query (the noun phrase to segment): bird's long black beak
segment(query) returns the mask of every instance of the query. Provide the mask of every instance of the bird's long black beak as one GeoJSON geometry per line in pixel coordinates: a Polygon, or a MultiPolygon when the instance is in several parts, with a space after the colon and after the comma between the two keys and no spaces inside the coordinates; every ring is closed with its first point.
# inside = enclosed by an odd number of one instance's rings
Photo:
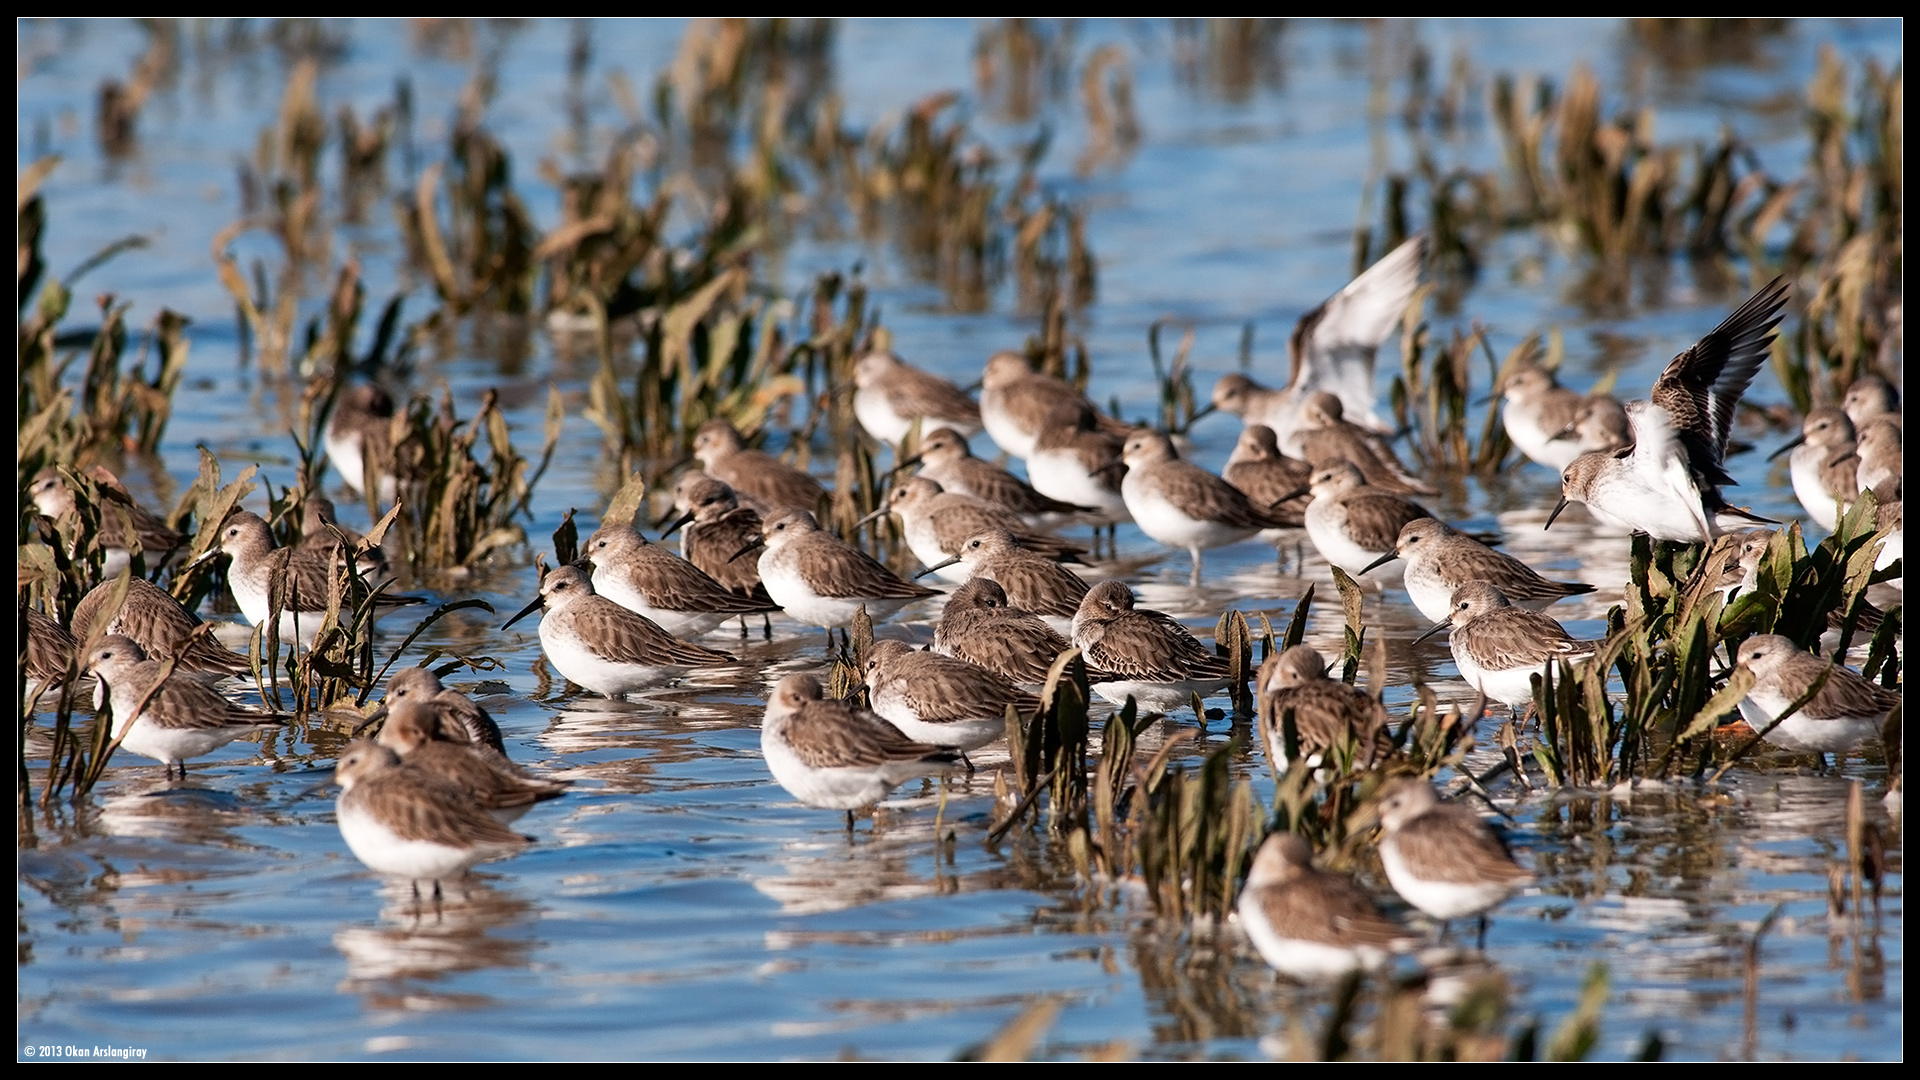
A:
{"type": "Polygon", "coordinates": [[[916,580],[934,572],[962,561],[959,556],[953,556],[941,562],[929,567],[915,575],[916,580]]]}
{"type": "Polygon", "coordinates": [[[1269,504],[1269,510],[1276,509],[1283,504],[1305,495],[1311,494],[1311,486],[1307,485],[1291,491],[1269,504]]]}
{"type": "Polygon", "coordinates": [[[1393,551],[1382,555],[1381,557],[1368,564],[1360,573],[1362,575],[1384,564],[1400,557],[1398,551],[1393,551]]]}
{"type": "Polygon", "coordinates": [[[1563,496],[1547,519],[1542,531],[1550,528],[1554,521],[1560,514],[1565,509],[1570,505],[1570,500],[1563,496]]]}
{"type": "Polygon", "coordinates": [[[528,615],[542,607],[545,597],[537,597],[528,605],[501,627],[503,631],[507,629],[528,615]]]}
{"type": "Polygon", "coordinates": [[[1450,628],[1451,624],[1450,620],[1441,620],[1415,640],[1413,644],[1417,645],[1431,637],[1441,632],[1450,628]]]}
{"type": "Polygon", "coordinates": [[[1767,461],[1772,461],[1800,446],[1807,440],[1804,434],[1783,445],[1767,457],[1767,461]]]}
{"type": "Polygon", "coordinates": [[[763,539],[756,539],[755,541],[743,547],[729,558],[728,562],[730,563],[751,552],[765,545],[763,539]]]}
{"type": "Polygon", "coordinates": [[[653,525],[657,529],[665,528],[661,533],[662,540],[693,520],[696,514],[692,511],[688,511],[675,517],[665,515],[653,525]]]}
{"type": "Polygon", "coordinates": [[[358,724],[352,730],[352,735],[358,737],[366,728],[388,716],[389,710],[384,701],[375,711],[369,714],[358,724]]]}

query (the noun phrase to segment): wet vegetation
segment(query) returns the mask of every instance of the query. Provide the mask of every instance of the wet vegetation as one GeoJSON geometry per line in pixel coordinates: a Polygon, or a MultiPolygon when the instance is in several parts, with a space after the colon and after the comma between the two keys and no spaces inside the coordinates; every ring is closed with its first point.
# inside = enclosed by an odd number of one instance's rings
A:
{"type": "MultiPolygon", "coordinates": [[[[834,482],[826,526],[846,536],[883,501],[888,478],[845,393],[860,355],[891,343],[857,267],[819,274],[803,296],[780,296],[762,268],[796,229],[880,239],[954,311],[985,311],[1004,288],[1036,328],[1024,351],[1037,367],[1086,385],[1094,363],[1075,317],[1099,287],[1083,207],[1050,192],[1038,177],[1047,134],[1004,159],[974,135],[952,93],[920,100],[891,127],[849,125],[828,76],[834,27],[814,22],[697,21],[650,95],[613,84],[628,126],[597,164],[566,172],[552,159],[532,165],[563,191],[558,221],[544,228],[516,193],[513,155],[486,127],[497,74],[480,62],[442,146],[416,142],[409,85],[373,110],[322,107],[314,54],[292,65],[277,117],[239,173],[245,215],[220,234],[211,257],[242,327],[242,359],[273,392],[299,460],[281,487],[250,465],[229,479],[204,447],[198,476],[163,519],[192,538],[175,561],[136,550],[131,573],[164,584],[191,608],[225,588],[209,552],[227,515],[264,485],[278,544],[297,543],[304,503],[319,488],[327,423],[352,385],[387,386],[398,402],[368,471],[396,482],[392,505],[367,494],[374,526],[362,548],[385,544],[399,581],[375,582],[343,558],[314,641],[279,641],[272,616],[252,641],[262,698],[312,725],[346,725],[434,622],[479,600],[438,604],[382,657],[371,627],[381,587],[449,588],[487,559],[526,560],[531,502],[562,438],[569,402],[550,384],[542,432],[513,432],[494,388],[469,401],[412,380],[417,357],[459,333],[512,341],[538,322],[591,373],[579,412],[599,430],[616,488],[606,520],[625,520],[672,484],[700,425],[717,416],[834,482]],[[365,257],[341,231],[387,214],[397,223],[402,288],[368,321],[365,257]]],[[[1811,155],[1799,175],[1773,176],[1731,131],[1708,143],[1662,142],[1653,108],[1627,109],[1584,69],[1558,80],[1478,70],[1460,57],[1436,86],[1430,56],[1409,57],[1402,119],[1419,152],[1413,170],[1383,179],[1376,223],[1361,226],[1355,270],[1419,229],[1432,237],[1435,279],[1408,312],[1389,404],[1415,458],[1441,474],[1493,476],[1512,458],[1493,406],[1471,405],[1521,359],[1559,361],[1557,338],[1496,356],[1484,331],[1433,333],[1425,306],[1455,301],[1503,234],[1530,229],[1577,253],[1596,302],[1623,303],[1645,262],[1676,255],[1760,281],[1782,271],[1803,284],[1774,354],[1774,373],[1800,411],[1825,402],[1895,349],[1902,282],[1902,71],[1850,70],[1829,51],[1806,96],[1811,155]],[[1502,163],[1488,171],[1445,161],[1454,127],[1477,108],[1499,135],[1502,163]]],[[[1303,638],[1312,587],[1284,628],[1229,610],[1213,637],[1234,671],[1229,736],[1184,727],[1148,753],[1138,741],[1153,720],[1130,705],[1095,720],[1084,662],[1072,651],[1058,657],[1033,716],[1012,716],[988,846],[1028,842],[1074,870],[1073,904],[1121,904],[1117,882],[1141,885],[1158,935],[1194,943],[1219,939],[1259,841],[1274,828],[1305,834],[1331,870],[1370,864],[1370,798],[1382,779],[1337,752],[1325,769],[1292,768],[1263,807],[1246,772],[1257,744],[1269,762],[1298,748],[1292,716],[1267,717],[1249,684],[1262,659],[1303,638]]],[[[1866,676],[1897,688],[1902,666],[1897,608],[1869,634],[1859,622],[1873,571],[1875,520],[1870,496],[1810,551],[1796,526],[1773,538],[1754,590],[1728,603],[1716,587],[1739,538],[1701,549],[1634,540],[1630,584],[1593,662],[1556,670],[1536,688],[1537,727],[1506,723],[1493,738],[1517,780],[1574,788],[1717,777],[1759,743],[1718,730],[1751,683],[1727,661],[1747,636],[1779,632],[1816,651],[1832,615],[1869,644],[1866,676]]],[[[96,322],[73,326],[80,278],[145,239],[123,239],[54,280],[41,251],[53,221],[39,192],[60,175],[51,157],[23,171],[18,184],[20,603],[62,621],[105,574],[105,544],[128,499],[110,469],[156,456],[185,373],[192,327],[171,310],[130,328],[125,299],[99,296],[96,322]],[[35,514],[28,488],[47,469],[74,489],[76,511],[55,520],[35,514]]],[[[1339,985],[1323,1017],[1287,1034],[1289,1058],[1580,1059],[1594,1047],[1609,977],[1597,966],[1575,1011],[1551,1031],[1512,1017],[1511,990],[1493,974],[1436,1017],[1420,977],[1339,985]]],[[[973,53],[980,98],[1004,116],[1030,117],[1043,99],[1075,100],[1090,133],[1077,172],[1121,168],[1140,139],[1127,57],[1109,45],[1076,64],[1072,29],[1012,20],[981,32],[973,53]]],[[[1480,716],[1421,687],[1394,719],[1395,772],[1432,777],[1461,771],[1480,716]]],[[[86,799],[113,750],[106,719],[77,720],[78,661],[58,696],[40,801],[86,799]]],[[[1180,30],[1191,70],[1233,96],[1266,79],[1275,25],[1213,22],[1180,30]]],[[[97,137],[110,154],[131,153],[143,104],[170,67],[178,33],[158,23],[129,78],[100,88],[97,137]]],[[[1196,421],[1191,334],[1156,321],[1145,345],[1161,391],[1149,419],[1177,433],[1196,421]]],[[[1365,623],[1361,590],[1334,570],[1346,630],[1334,674],[1383,695],[1387,640],[1365,623]]],[[[978,1051],[986,1059],[1030,1054],[1057,1009],[1030,1011],[978,1051]]],[[[873,627],[863,619],[834,663],[830,693],[855,695],[873,627]]],[[[1732,47],[1650,20],[1634,30],[1656,53],[1732,47]]],[[[905,567],[898,530],[883,518],[864,539],[905,567]]],[[[1860,905],[1868,839],[1849,831],[1853,905],[1860,905]]],[[[30,704],[22,709],[20,804],[28,806],[30,704]]],[[[554,543],[562,563],[576,555],[571,513],[554,543]]],[[[581,94],[588,43],[577,43],[571,88],[581,94]]],[[[324,54],[324,33],[288,46],[324,54]]],[[[498,666],[476,655],[442,668],[498,666]]],[[[1772,30],[1722,27],[1736,41],[1772,30]]],[[[277,590],[275,605],[312,602],[277,590]]]]}

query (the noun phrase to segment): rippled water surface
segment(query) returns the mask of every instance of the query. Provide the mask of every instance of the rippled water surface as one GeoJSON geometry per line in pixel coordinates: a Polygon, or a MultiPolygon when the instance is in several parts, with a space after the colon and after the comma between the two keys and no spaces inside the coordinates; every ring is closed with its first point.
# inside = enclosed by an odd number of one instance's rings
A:
{"type": "MultiPolygon", "coordinates": [[[[503,619],[452,617],[421,642],[504,662],[486,683],[455,678],[499,719],[513,757],[577,781],[572,795],[537,807],[515,826],[541,841],[423,911],[352,858],[333,821],[334,733],[229,745],[171,785],[141,758],[117,757],[92,799],[23,821],[19,871],[18,1024],[22,1047],[135,1046],[163,1058],[946,1058],[986,1038],[1041,996],[1063,1004],[1036,1051],[1047,1056],[1258,1057],[1326,1014],[1326,995],[1279,983],[1236,932],[1196,938],[1153,923],[1144,895],[1123,884],[1088,892],[1063,854],[1021,831],[988,846],[996,750],[947,790],[910,782],[849,837],[840,813],[802,808],[773,783],[759,755],[759,720],[773,680],[823,666],[819,633],[776,618],[774,641],[711,637],[741,662],[622,703],[571,692],[544,671],[532,625],[496,628],[533,595],[532,557],[571,507],[587,530],[617,481],[583,408],[590,369],[537,329],[467,324],[421,361],[416,386],[449,385],[467,415],[482,388],[500,387],[518,436],[537,443],[549,383],[570,405],[560,455],[533,495],[530,548],[421,591],[486,597],[503,619]]],[[[1413,138],[1398,118],[1410,49],[1471,62],[1480,87],[1497,71],[1562,78],[1579,63],[1594,69],[1613,106],[1657,109],[1661,138],[1710,137],[1729,124],[1776,173],[1793,173],[1806,148],[1795,106],[1821,48],[1899,63],[1897,22],[1792,23],[1741,54],[1685,66],[1646,55],[1619,23],[1293,24],[1238,64],[1216,55],[1206,31],[1155,24],[1080,24],[1073,71],[1101,44],[1127,56],[1142,133],[1133,153],[1079,174],[1087,132],[1074,74],[1026,120],[976,93],[972,23],[847,23],[836,28],[833,75],[850,124],[885,123],[928,93],[958,89],[977,133],[1002,150],[1052,128],[1041,181],[1086,207],[1099,291],[1080,324],[1093,360],[1092,396],[1144,417],[1157,408],[1145,336],[1157,318],[1193,326],[1197,388],[1236,368],[1243,325],[1252,324],[1254,374],[1280,385],[1292,323],[1349,279],[1354,225],[1377,221],[1380,179],[1422,154],[1487,168],[1500,152],[1478,96],[1450,145],[1413,138]]],[[[1497,790],[1540,886],[1495,912],[1486,957],[1512,988],[1513,1026],[1536,1015],[1547,1032],[1572,1010],[1596,960],[1612,979],[1595,1057],[1630,1057],[1656,1032],[1672,1058],[1898,1058],[1903,1044],[1901,824],[1881,807],[1887,769],[1872,747],[1823,776],[1764,755],[1717,786],[1619,792],[1497,790]],[[1829,915],[1829,870],[1844,863],[1844,798],[1854,779],[1893,849],[1878,916],[1861,925],[1829,915]]],[[[18,39],[19,166],[52,152],[64,159],[46,188],[53,275],[129,232],[153,241],[91,272],[77,292],[130,299],[134,326],[168,306],[193,317],[191,369],[159,459],[123,471],[138,495],[170,505],[197,469],[196,445],[283,485],[294,479],[284,386],[240,365],[234,311],[207,254],[214,234],[241,214],[233,173],[274,118],[289,63],[266,26],[193,25],[183,32],[178,68],[147,106],[131,156],[103,158],[91,130],[94,93],[146,47],[137,25],[23,23],[18,39]]],[[[478,27],[470,52],[429,47],[409,23],[333,23],[317,89],[323,108],[371,109],[409,78],[422,155],[437,155],[474,64],[491,57],[501,89],[485,120],[512,152],[525,202],[545,227],[557,220],[557,193],[535,166],[594,163],[623,119],[609,77],[646,89],[673,58],[683,24],[596,23],[580,95],[565,78],[571,23],[478,27]]],[[[1642,396],[1661,366],[1743,299],[1745,284],[1680,263],[1635,268],[1629,301],[1600,308],[1583,301],[1582,261],[1534,234],[1512,233],[1452,308],[1428,311],[1438,333],[1480,321],[1502,353],[1536,330],[1563,334],[1572,386],[1615,372],[1621,392],[1642,396]]],[[[1039,323],[1007,284],[965,313],[885,246],[803,230],[764,273],[791,295],[858,260],[901,354],[965,384],[994,349],[1018,345],[1039,323]]],[[[1428,505],[1447,520],[1506,531],[1508,547],[1550,576],[1600,584],[1598,596],[1552,609],[1576,637],[1595,637],[1626,573],[1625,541],[1540,525],[1558,490],[1547,468],[1521,464],[1490,485],[1456,485],[1428,505]]],[[[1285,617],[1310,581],[1333,597],[1325,563],[1247,543],[1209,554],[1204,587],[1187,587],[1187,561],[1122,528],[1119,548],[1142,600],[1207,629],[1227,606],[1285,617]]],[[[1426,623],[1397,590],[1369,603],[1368,621],[1392,643],[1390,703],[1408,700],[1415,677],[1457,696],[1463,688],[1443,643],[1409,646],[1426,623]]],[[[413,288],[385,210],[337,234],[365,263],[370,301],[413,288]]],[[[1730,466],[1758,513],[1800,517],[1784,470],[1749,454],[1730,466]]],[[[1220,469],[1239,426],[1218,416],[1193,429],[1197,460],[1220,469]]],[[[927,604],[881,629],[925,643],[938,610],[927,604]]],[[[1338,650],[1339,605],[1321,603],[1308,639],[1338,650]]],[[[1252,751],[1235,765],[1271,796],[1266,767],[1252,751]]],[[[1749,399],[1786,400],[1765,371],[1749,399]]],[[[391,649],[413,624],[396,616],[385,629],[391,649]]]]}

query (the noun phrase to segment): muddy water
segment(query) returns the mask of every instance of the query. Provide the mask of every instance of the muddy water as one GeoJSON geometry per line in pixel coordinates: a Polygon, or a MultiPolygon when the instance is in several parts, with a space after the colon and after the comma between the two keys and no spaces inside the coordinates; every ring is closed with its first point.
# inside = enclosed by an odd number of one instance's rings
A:
{"type": "MultiPolygon", "coordinates": [[[[1063,855],[1021,832],[988,847],[995,753],[946,790],[910,783],[849,838],[839,814],[802,808],[773,783],[760,759],[758,720],[772,682],[822,665],[819,633],[776,618],[774,641],[713,634],[741,663],[618,704],[573,691],[544,671],[531,621],[511,631],[462,611],[420,643],[498,658],[502,670],[455,680],[494,712],[516,759],[576,780],[575,792],[520,819],[539,844],[426,906],[363,869],[342,844],[325,780],[340,739],[318,730],[224,748],[171,785],[139,758],[118,758],[89,802],[36,815],[19,848],[18,1028],[22,1050],[135,1046],[168,1058],[945,1058],[988,1036],[1043,996],[1062,1005],[1036,1052],[1050,1056],[1259,1057],[1321,1021],[1326,995],[1277,982],[1240,938],[1184,935],[1154,924],[1143,896],[1122,883],[1088,893],[1063,855]]],[[[971,23],[852,23],[838,28],[832,72],[851,123],[884,121],[928,93],[957,88],[985,140],[1005,149],[1052,125],[1042,180],[1086,206],[1100,289],[1081,326],[1094,358],[1093,395],[1145,416],[1155,409],[1146,328],[1164,316],[1194,327],[1198,390],[1235,367],[1243,324],[1254,326],[1254,374],[1280,384],[1291,323],[1346,281],[1362,198],[1419,153],[1485,166],[1499,151],[1481,111],[1442,146],[1411,137],[1397,117],[1415,44],[1444,64],[1556,77],[1585,62],[1622,106],[1657,108],[1663,137],[1708,137],[1729,123],[1780,173],[1804,154],[1799,121],[1779,115],[1810,78],[1818,48],[1898,61],[1897,23],[1795,23],[1738,53],[1687,66],[1649,56],[1619,23],[1295,24],[1250,54],[1223,50],[1205,29],[1083,23],[1071,44],[1074,77],[1023,117],[975,87],[971,23]],[[1077,96],[1077,66],[1103,43],[1126,52],[1142,136],[1132,154],[1079,173],[1088,140],[1077,96]]],[[[1595,1057],[1632,1057],[1655,1032],[1672,1058],[1896,1058],[1903,1047],[1901,828],[1881,806],[1886,767],[1872,748],[1825,776],[1765,754],[1717,786],[1619,792],[1497,790],[1538,886],[1495,912],[1485,956],[1511,989],[1510,1026],[1538,1016],[1547,1032],[1573,1009],[1595,961],[1611,978],[1595,1057]],[[1830,915],[1829,871],[1844,860],[1843,804],[1853,780],[1892,850],[1877,916],[1830,915]]],[[[211,236],[242,213],[232,176],[277,108],[289,56],[266,25],[186,27],[175,77],[155,92],[130,157],[105,159],[90,131],[98,81],[125,73],[146,44],[137,26],[92,22],[21,27],[19,165],[52,151],[65,158],[47,189],[53,274],[130,231],[154,241],[90,273],[79,291],[132,299],[135,325],[167,306],[194,316],[191,370],[160,457],[124,469],[135,491],[169,501],[191,480],[198,444],[283,484],[292,478],[284,385],[240,364],[232,307],[206,256],[211,236]]],[[[533,166],[547,155],[568,164],[567,23],[480,27],[466,55],[392,24],[329,24],[318,97],[366,112],[410,76],[422,154],[435,155],[476,57],[493,56],[503,92],[488,113],[539,221],[555,220],[556,195],[533,166]]],[[[1741,298],[1685,264],[1639,267],[1629,302],[1598,309],[1583,301],[1581,259],[1519,233],[1502,241],[1456,308],[1432,313],[1437,332],[1480,320],[1502,353],[1532,331],[1561,331],[1573,386],[1612,373],[1633,394],[1741,298]]],[[[482,388],[502,387],[518,434],[537,441],[549,381],[571,405],[562,451],[534,496],[530,548],[428,592],[484,597],[505,614],[532,598],[532,556],[571,506],[590,520],[613,486],[596,428],[580,417],[589,370],[534,329],[465,326],[420,365],[416,386],[449,385],[468,411],[482,388]]],[[[1010,283],[964,313],[886,245],[801,233],[777,261],[779,284],[797,294],[816,271],[860,262],[902,354],[962,381],[1036,327],[1010,283]]],[[[1511,549],[1550,576],[1601,584],[1601,594],[1553,609],[1575,636],[1594,637],[1625,573],[1624,542],[1573,528],[1538,532],[1557,485],[1544,467],[1523,465],[1430,502],[1447,520],[1506,531],[1511,549]]],[[[1209,554],[1204,586],[1187,586],[1187,562],[1123,528],[1121,572],[1149,603],[1206,629],[1226,606],[1284,619],[1310,581],[1332,598],[1324,562],[1248,543],[1209,554]]],[[[616,71],[642,89],[672,60],[683,26],[665,22],[593,26],[584,106],[589,144],[625,124],[607,80],[616,71]]],[[[1410,645],[1426,623],[1397,590],[1369,601],[1368,620],[1391,643],[1389,702],[1405,702],[1415,678],[1462,693],[1444,644],[1410,645]]],[[[375,299],[406,283],[386,214],[337,239],[360,253],[375,299]]],[[[1799,517],[1785,473],[1751,454],[1731,466],[1758,513],[1799,517]]],[[[1193,429],[1198,461],[1220,468],[1238,425],[1216,417],[1193,429]]],[[[923,605],[881,629],[924,643],[937,609],[923,605]]],[[[1338,605],[1319,605],[1309,640],[1338,648],[1338,605]]],[[[1257,751],[1235,765],[1271,795],[1257,751]]],[[[398,617],[384,627],[389,649],[412,627],[398,617]]],[[[1784,400],[1765,372],[1750,397],[1784,400]]],[[[1230,736],[1228,722],[1211,722],[1206,747],[1230,736]]]]}

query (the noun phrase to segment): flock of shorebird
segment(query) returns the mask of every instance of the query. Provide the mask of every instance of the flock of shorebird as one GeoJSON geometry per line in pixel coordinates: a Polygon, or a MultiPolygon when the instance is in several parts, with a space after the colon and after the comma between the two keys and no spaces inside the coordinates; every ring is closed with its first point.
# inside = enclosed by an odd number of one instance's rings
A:
{"type": "MultiPolygon", "coordinates": [[[[875,804],[903,781],[952,768],[1005,733],[1005,714],[1038,708],[1035,690],[1062,652],[1077,648],[1101,697],[1167,713],[1228,686],[1229,664],[1172,617],[1139,607],[1128,584],[1074,572],[1090,549],[1055,535],[1062,526],[1134,523],[1152,540],[1189,554],[1197,584],[1205,550],[1302,529],[1330,564],[1405,592],[1449,639],[1460,675],[1490,701],[1529,706],[1535,673],[1594,652],[1539,609],[1595,586],[1554,580],[1437,519],[1410,498],[1433,492],[1397,459],[1373,398],[1375,352],[1399,324],[1416,289],[1425,242],[1416,236],[1302,319],[1291,339],[1292,378],[1278,391],[1233,374],[1215,385],[1212,405],[1246,423],[1222,477],[1182,458],[1174,438],[1106,416],[1075,388],[1004,352],[986,362],[979,399],[882,351],[858,361],[851,403],[864,431],[889,447],[918,441],[875,518],[891,515],[924,572],[950,584],[929,651],[880,640],[863,660],[869,711],[827,697],[815,676],[790,674],[771,689],[761,748],[774,779],[805,805],[848,811],[875,804]],[[1024,478],[973,454],[968,439],[983,430],[1003,453],[1025,461],[1024,478]]],[[[582,562],[545,573],[536,598],[505,626],[537,613],[544,657],[572,684],[619,697],[735,657],[695,640],[729,622],[779,612],[802,624],[845,631],[862,612],[876,624],[941,591],[905,578],[818,524],[827,491],[815,477],[755,448],[727,420],[714,419],[692,441],[701,469],[679,477],[663,535],[680,532],[678,555],[626,522],[606,522],[587,539],[582,562]]],[[[1605,525],[1693,544],[1765,522],[1722,497],[1734,407],[1766,359],[1789,289],[1776,279],[1668,365],[1644,402],[1574,393],[1537,365],[1509,371],[1498,387],[1512,444],[1562,474],[1561,510],[1578,501],[1605,525]]],[[[354,853],[381,874],[437,884],[529,843],[506,823],[567,787],[511,763],[490,716],[422,668],[391,679],[376,740],[354,741],[337,763],[339,828],[354,853]]],[[[114,576],[137,549],[151,566],[188,540],[102,482],[102,535],[110,576],[86,597],[69,628],[29,611],[30,672],[43,687],[71,669],[59,650],[98,640],[84,662],[111,703],[121,747],[172,767],[288,717],[228,700],[219,681],[251,669],[160,588],[114,576]]],[[[1315,868],[1305,840],[1276,834],[1259,850],[1237,910],[1250,938],[1273,966],[1306,979],[1375,964],[1409,940],[1353,881],[1315,868]]],[[[1397,778],[1375,799],[1387,880],[1411,905],[1444,922],[1483,914],[1531,880],[1481,818],[1414,778],[1397,778]]],[[[299,548],[278,548],[266,520],[235,512],[205,557],[229,557],[228,581],[244,618],[257,626],[281,605],[280,640],[311,641],[333,590],[349,557],[367,576],[382,573],[378,550],[338,527],[325,500],[312,496],[299,548]]],[[[1794,489],[1827,529],[1863,490],[1875,493],[1887,565],[1899,554],[1900,423],[1892,387],[1870,377],[1848,391],[1845,409],[1815,409],[1791,450],[1794,489]]],[[[1874,734],[1896,695],[1777,637],[1755,637],[1738,654],[1757,681],[1740,710],[1777,744],[1837,753],[1874,734]],[[1782,723],[1780,716],[1821,678],[1822,690],[1782,723]]],[[[1266,659],[1256,685],[1268,748],[1294,745],[1307,768],[1343,751],[1360,768],[1384,768],[1394,752],[1380,699],[1332,678],[1314,649],[1300,645],[1266,659]]],[[[350,486],[392,499],[394,482],[376,473],[394,404],[377,386],[344,392],[326,432],[328,456],[350,486]]],[[[39,512],[54,517],[74,511],[67,474],[49,471],[30,490],[39,512]]],[[[1767,543],[1757,532],[1724,587],[1746,588],[1767,543]]]]}

